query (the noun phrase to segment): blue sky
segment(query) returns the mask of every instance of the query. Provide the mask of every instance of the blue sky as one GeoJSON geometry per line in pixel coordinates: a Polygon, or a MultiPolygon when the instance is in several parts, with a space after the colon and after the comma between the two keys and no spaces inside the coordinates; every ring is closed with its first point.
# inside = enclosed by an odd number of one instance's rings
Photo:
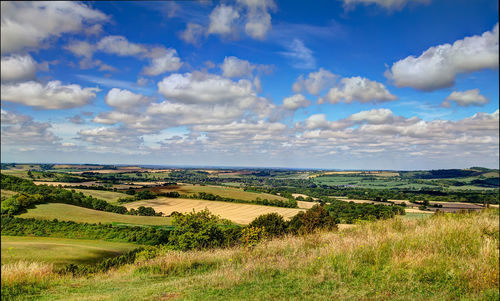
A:
{"type": "Polygon", "coordinates": [[[298,1],[241,0],[237,1],[121,2],[2,2],[2,162],[39,162],[242,166],[359,169],[414,169],[463,168],[473,166],[498,167],[498,98],[498,1],[362,0],[317,1],[306,4],[298,1]]]}

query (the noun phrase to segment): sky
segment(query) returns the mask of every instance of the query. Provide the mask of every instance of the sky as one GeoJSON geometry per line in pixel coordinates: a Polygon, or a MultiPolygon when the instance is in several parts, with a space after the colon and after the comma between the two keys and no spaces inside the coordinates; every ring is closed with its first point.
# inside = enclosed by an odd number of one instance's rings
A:
{"type": "Polygon", "coordinates": [[[198,166],[227,166],[350,169],[406,170],[481,167],[499,168],[499,89],[498,2],[487,0],[349,0],[309,1],[239,0],[235,1],[15,2],[1,1],[1,162],[131,164],[198,166]]]}

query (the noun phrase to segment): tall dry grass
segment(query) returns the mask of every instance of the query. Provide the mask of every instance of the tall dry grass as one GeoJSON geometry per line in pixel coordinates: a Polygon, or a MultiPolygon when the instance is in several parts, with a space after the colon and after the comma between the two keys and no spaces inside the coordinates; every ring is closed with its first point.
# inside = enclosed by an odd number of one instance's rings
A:
{"type": "MultiPolygon", "coordinates": [[[[89,278],[68,278],[62,283],[57,284],[48,271],[47,279],[52,279],[51,295],[46,295],[46,299],[55,298],[82,300],[90,299],[155,300],[168,295],[178,299],[197,300],[413,300],[498,300],[499,276],[499,232],[498,209],[478,213],[464,214],[450,214],[415,220],[395,219],[362,224],[339,232],[321,232],[304,236],[288,236],[263,242],[251,248],[236,248],[185,252],[166,250],[140,257],[135,264],[89,278]],[[66,291],[70,285],[73,289],[69,295],[66,291]]],[[[33,268],[34,274],[21,272],[30,270],[20,265],[19,272],[10,267],[10,284],[39,273],[43,279],[45,270],[33,268]]],[[[2,289],[4,286],[4,272],[2,268],[2,289]]]]}

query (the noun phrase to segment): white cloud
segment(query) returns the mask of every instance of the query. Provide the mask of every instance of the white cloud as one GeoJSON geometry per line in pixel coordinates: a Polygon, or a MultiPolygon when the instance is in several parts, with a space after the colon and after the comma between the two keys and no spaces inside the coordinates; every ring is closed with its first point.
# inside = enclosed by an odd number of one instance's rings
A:
{"type": "Polygon", "coordinates": [[[1,81],[4,82],[22,81],[35,79],[36,75],[37,64],[30,55],[14,55],[10,56],[2,56],[1,61],[1,81]]]}
{"type": "Polygon", "coordinates": [[[2,100],[13,102],[44,109],[63,109],[83,106],[91,102],[96,97],[96,93],[101,90],[97,88],[83,88],[80,86],[75,84],[67,85],[62,85],[60,81],[51,81],[46,84],[43,84],[33,81],[14,84],[6,84],[1,86],[2,94],[2,100]]]}
{"type": "Polygon", "coordinates": [[[95,45],[93,45],[85,41],[74,41],[72,42],[66,46],[64,48],[70,51],[75,55],[79,57],[89,58],[93,58],[92,57],[96,49],[95,45]]]}
{"type": "Polygon", "coordinates": [[[88,27],[84,30],[86,35],[91,36],[98,36],[103,32],[102,25],[103,24],[96,24],[89,27],[88,27]]]}
{"type": "Polygon", "coordinates": [[[256,39],[264,39],[267,33],[271,27],[271,16],[269,13],[265,12],[266,13],[252,15],[249,19],[245,26],[245,30],[246,34],[256,39]]]}
{"type": "Polygon", "coordinates": [[[149,45],[138,44],[129,42],[124,36],[107,36],[100,40],[97,45],[97,49],[104,52],[121,56],[134,56],[140,58],[146,58],[150,60],[150,64],[142,69],[143,74],[154,76],[172,71],[177,71],[183,64],[178,56],[177,51],[171,48],[166,48],[162,46],[157,47],[153,47],[149,45]]]}
{"type": "Polygon", "coordinates": [[[316,114],[309,116],[305,121],[305,125],[307,129],[325,129],[330,127],[330,122],[326,119],[326,115],[324,114],[316,114]]]}
{"type": "Polygon", "coordinates": [[[109,91],[105,97],[105,102],[110,106],[115,107],[119,109],[128,109],[147,104],[150,100],[146,96],[139,94],[134,93],[128,90],[122,89],[114,88],[109,91]]]}
{"type": "Polygon", "coordinates": [[[395,121],[396,119],[391,110],[382,108],[383,109],[373,109],[369,111],[362,111],[351,115],[345,120],[352,121],[355,123],[367,122],[371,124],[378,124],[391,123],[395,121]]]}
{"type": "Polygon", "coordinates": [[[195,72],[194,73],[174,74],[164,78],[158,85],[158,90],[165,98],[184,103],[231,103],[243,105],[253,103],[256,98],[256,94],[253,90],[251,81],[243,79],[236,82],[217,75],[195,72]]]}
{"type": "Polygon", "coordinates": [[[316,64],[315,58],[313,56],[313,51],[307,48],[301,40],[295,38],[291,43],[287,45],[287,51],[283,52],[278,52],[282,55],[290,59],[291,61],[291,65],[296,68],[303,69],[311,69],[315,68],[316,64]]]}
{"type": "Polygon", "coordinates": [[[221,4],[214,8],[209,17],[210,18],[210,22],[208,30],[208,34],[217,34],[226,35],[234,32],[234,21],[240,17],[239,13],[232,6],[228,6],[221,4]]]}
{"type": "Polygon", "coordinates": [[[20,114],[9,112],[2,109],[1,112],[1,133],[2,131],[1,139],[2,147],[11,145],[18,146],[25,146],[25,148],[31,148],[43,146],[48,146],[56,144],[61,139],[55,136],[49,129],[51,127],[50,123],[42,123],[33,121],[32,117],[20,114]]]}
{"type": "Polygon", "coordinates": [[[151,64],[143,69],[144,74],[154,76],[168,72],[173,71],[177,71],[183,64],[177,54],[177,50],[169,48],[171,49],[166,49],[163,53],[158,55],[151,60],[151,64]]]}
{"type": "Polygon", "coordinates": [[[348,10],[353,9],[356,5],[361,4],[366,5],[375,4],[380,6],[388,10],[400,10],[409,3],[421,3],[426,4],[430,3],[430,0],[341,0],[344,4],[344,8],[348,10]]]}
{"type": "Polygon", "coordinates": [[[451,107],[451,102],[455,102],[458,105],[464,107],[473,105],[476,106],[480,106],[485,104],[489,101],[484,96],[479,94],[479,89],[473,89],[471,90],[467,90],[462,92],[458,91],[452,92],[443,102],[440,106],[447,107],[451,107]]]}
{"type": "Polygon", "coordinates": [[[392,101],[397,99],[397,97],[389,92],[384,85],[378,82],[369,80],[370,79],[359,77],[352,77],[350,78],[343,78],[338,86],[331,89],[325,97],[326,100],[333,104],[341,102],[350,103],[354,101],[358,101],[362,103],[366,103],[370,102],[374,103],[381,102],[392,101]]]}
{"type": "Polygon", "coordinates": [[[300,94],[298,94],[288,97],[283,100],[283,107],[286,109],[291,110],[295,110],[302,107],[308,107],[311,103],[310,101],[306,99],[304,95],[300,94]]]}
{"type": "Polygon", "coordinates": [[[198,45],[200,40],[203,36],[204,30],[203,26],[200,25],[195,23],[188,23],[185,30],[179,33],[180,38],[186,42],[187,43],[194,45],[198,45]]]}
{"type": "Polygon", "coordinates": [[[143,45],[129,42],[125,37],[121,36],[106,36],[99,41],[97,45],[97,49],[104,52],[121,56],[137,56],[144,55],[148,53],[148,49],[143,45]]]}
{"type": "Polygon", "coordinates": [[[317,95],[324,89],[328,86],[332,85],[335,81],[338,76],[322,68],[321,68],[316,72],[310,72],[305,80],[303,75],[300,75],[292,87],[293,91],[298,93],[306,89],[310,94],[317,95]]]}
{"type": "Polygon", "coordinates": [[[26,48],[38,48],[50,38],[56,38],[65,33],[74,33],[81,32],[88,24],[104,22],[108,20],[107,16],[101,12],[90,8],[85,4],[77,2],[48,2],[50,1],[14,2],[2,1],[1,6],[1,50],[2,54],[20,51],[26,48]]]}
{"type": "Polygon", "coordinates": [[[271,16],[267,10],[275,10],[276,8],[274,1],[270,0],[238,0],[238,3],[245,7],[247,12],[246,17],[245,31],[247,35],[255,39],[264,39],[271,28],[271,16]]]}
{"type": "Polygon", "coordinates": [[[411,87],[418,90],[427,91],[431,91],[452,86],[454,85],[457,74],[476,71],[487,68],[493,69],[497,69],[499,63],[498,22],[492,30],[484,33],[480,36],[476,35],[459,40],[453,43],[453,45],[445,44],[430,48],[425,51],[418,57],[410,56],[397,62],[392,65],[391,69],[386,71],[386,77],[393,80],[397,87],[411,87]]]}
{"type": "Polygon", "coordinates": [[[223,72],[223,76],[228,77],[252,77],[252,72],[257,67],[246,60],[242,60],[233,56],[229,57],[225,57],[224,61],[221,65],[221,69],[223,72]]]}

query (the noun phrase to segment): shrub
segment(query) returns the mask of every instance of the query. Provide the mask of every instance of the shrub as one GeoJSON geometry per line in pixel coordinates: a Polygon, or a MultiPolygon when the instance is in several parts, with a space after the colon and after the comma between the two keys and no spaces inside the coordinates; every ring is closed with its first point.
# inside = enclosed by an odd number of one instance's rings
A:
{"type": "Polygon", "coordinates": [[[241,233],[240,240],[243,244],[246,247],[250,247],[254,246],[263,239],[264,239],[268,236],[266,231],[264,227],[252,227],[250,226],[243,229],[242,229],[241,233]]]}
{"type": "Polygon", "coordinates": [[[206,209],[198,212],[194,212],[183,215],[178,215],[174,216],[172,223],[175,227],[170,237],[170,243],[174,248],[182,250],[199,249],[203,249],[224,246],[224,233],[217,223],[221,220],[206,209]]]}
{"type": "Polygon", "coordinates": [[[302,224],[298,231],[298,232],[302,234],[309,233],[313,232],[318,229],[323,229],[332,230],[337,228],[335,220],[333,217],[332,218],[323,206],[315,205],[304,213],[301,217],[302,224]]]}
{"type": "Polygon", "coordinates": [[[268,213],[270,214],[261,215],[253,220],[249,225],[249,227],[264,228],[266,232],[269,236],[279,236],[285,234],[287,229],[287,225],[282,216],[276,213],[268,213]]]}

